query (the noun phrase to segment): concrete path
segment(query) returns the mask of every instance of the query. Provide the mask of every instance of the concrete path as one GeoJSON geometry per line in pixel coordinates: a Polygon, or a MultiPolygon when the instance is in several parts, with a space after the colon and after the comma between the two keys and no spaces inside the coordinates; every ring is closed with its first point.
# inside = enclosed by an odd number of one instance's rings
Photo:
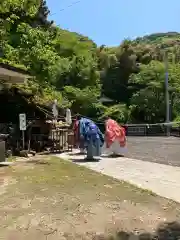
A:
{"type": "Polygon", "coordinates": [[[56,155],[57,156],[69,160],[76,162],[77,164],[85,166],[93,170],[115,178],[121,180],[129,182],[141,188],[150,190],[155,193],[163,197],[171,199],[175,201],[180,202],[180,168],[166,165],[148,162],[143,161],[134,159],[126,158],[114,158],[104,157],[98,162],[83,162],[84,156],[73,153],[73,154],[64,153],[56,155]]]}

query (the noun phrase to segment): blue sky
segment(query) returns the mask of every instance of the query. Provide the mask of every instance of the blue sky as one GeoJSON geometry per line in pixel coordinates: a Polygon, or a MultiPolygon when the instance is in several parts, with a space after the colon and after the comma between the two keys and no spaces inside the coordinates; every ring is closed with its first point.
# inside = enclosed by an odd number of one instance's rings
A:
{"type": "Polygon", "coordinates": [[[157,32],[175,31],[180,32],[180,0],[108,0],[82,0],[78,3],[73,5],[72,7],[67,7],[77,0],[47,0],[47,4],[52,14],[54,14],[49,18],[54,20],[56,24],[63,28],[71,31],[80,33],[92,39],[99,45],[106,44],[104,45],[112,46],[119,45],[123,39],[127,38],[131,39],[140,36],[157,32]],[[66,9],[63,11],[60,9],[66,9]]]}

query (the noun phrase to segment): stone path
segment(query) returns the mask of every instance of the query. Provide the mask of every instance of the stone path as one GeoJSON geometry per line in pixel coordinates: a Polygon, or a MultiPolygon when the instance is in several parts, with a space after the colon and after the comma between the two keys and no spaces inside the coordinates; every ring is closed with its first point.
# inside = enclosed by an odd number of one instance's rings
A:
{"type": "Polygon", "coordinates": [[[117,179],[126,181],[138,186],[139,187],[150,190],[155,193],[163,197],[171,199],[175,201],[180,202],[180,168],[161,164],[148,162],[135,159],[125,158],[116,158],[104,157],[98,162],[83,162],[84,156],[73,153],[70,154],[66,153],[56,155],[56,156],[69,160],[73,161],[78,164],[85,166],[93,170],[115,178],[117,179]]]}

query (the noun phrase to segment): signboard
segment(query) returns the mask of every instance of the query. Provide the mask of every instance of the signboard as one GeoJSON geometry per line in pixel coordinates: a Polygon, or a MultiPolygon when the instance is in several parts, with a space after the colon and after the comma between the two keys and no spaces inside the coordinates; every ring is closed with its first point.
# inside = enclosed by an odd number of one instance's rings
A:
{"type": "Polygon", "coordinates": [[[25,131],[26,129],[26,114],[19,114],[19,126],[21,131],[25,131]]]}
{"type": "Polygon", "coordinates": [[[54,103],[52,107],[52,112],[55,119],[59,118],[58,117],[58,111],[57,104],[57,100],[54,100],[54,103]]]}

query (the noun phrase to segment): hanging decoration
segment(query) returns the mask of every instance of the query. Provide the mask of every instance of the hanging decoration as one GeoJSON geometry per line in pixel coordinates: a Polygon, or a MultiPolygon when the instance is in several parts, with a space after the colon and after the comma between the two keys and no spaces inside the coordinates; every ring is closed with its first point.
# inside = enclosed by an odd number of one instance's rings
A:
{"type": "Polygon", "coordinates": [[[71,110],[70,109],[66,109],[66,116],[65,120],[66,118],[66,123],[69,125],[73,124],[72,123],[71,110]]]}

